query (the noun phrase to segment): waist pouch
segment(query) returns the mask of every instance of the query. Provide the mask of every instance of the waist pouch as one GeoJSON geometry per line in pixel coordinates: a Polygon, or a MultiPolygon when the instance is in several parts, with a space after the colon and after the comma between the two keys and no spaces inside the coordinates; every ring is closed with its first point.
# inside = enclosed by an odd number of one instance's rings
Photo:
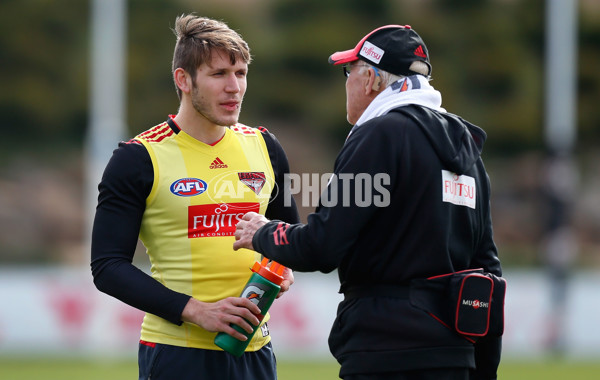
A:
{"type": "Polygon", "coordinates": [[[504,329],[504,304],[506,285],[505,279],[479,269],[455,272],[423,279],[413,279],[410,284],[410,302],[416,307],[420,308],[445,325],[453,329],[465,337],[502,336],[504,329]]]}

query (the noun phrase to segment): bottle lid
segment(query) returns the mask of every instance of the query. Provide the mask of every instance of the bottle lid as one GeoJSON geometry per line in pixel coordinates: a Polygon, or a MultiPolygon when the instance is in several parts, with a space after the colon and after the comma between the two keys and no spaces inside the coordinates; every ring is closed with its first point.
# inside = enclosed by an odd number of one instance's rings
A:
{"type": "Polygon", "coordinates": [[[269,260],[268,258],[264,258],[261,263],[255,262],[251,270],[256,273],[257,273],[268,280],[277,285],[280,285],[284,280],[283,276],[284,266],[272,260],[271,266],[267,267],[269,260]]]}

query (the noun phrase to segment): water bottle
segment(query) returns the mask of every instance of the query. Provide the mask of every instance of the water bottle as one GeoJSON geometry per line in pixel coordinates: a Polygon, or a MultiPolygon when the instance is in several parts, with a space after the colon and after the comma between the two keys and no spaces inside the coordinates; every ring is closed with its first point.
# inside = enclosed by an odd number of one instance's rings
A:
{"type": "MultiPolygon", "coordinates": [[[[261,263],[256,262],[251,269],[253,273],[252,274],[241,293],[240,297],[248,298],[260,308],[261,313],[257,317],[261,323],[265,315],[280,291],[280,285],[283,280],[283,272],[285,267],[273,261],[270,267],[266,267],[270,259],[264,258],[261,263]]],[[[239,358],[242,355],[250,342],[254,334],[260,325],[258,326],[253,326],[253,332],[249,333],[237,325],[232,325],[233,328],[247,337],[247,341],[241,341],[223,332],[218,333],[214,341],[217,346],[239,358]]]]}

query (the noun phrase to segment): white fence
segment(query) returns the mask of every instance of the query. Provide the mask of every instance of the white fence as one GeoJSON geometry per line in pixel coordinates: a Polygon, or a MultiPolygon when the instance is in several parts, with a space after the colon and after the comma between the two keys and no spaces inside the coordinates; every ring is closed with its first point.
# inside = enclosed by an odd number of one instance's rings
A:
{"type": "MultiPolygon", "coordinates": [[[[0,268],[0,355],[32,355],[135,356],[143,313],[96,291],[88,268],[0,268]]],[[[508,281],[504,346],[504,357],[539,357],[546,353],[556,337],[564,337],[562,344],[566,356],[600,358],[600,329],[596,327],[600,310],[600,272],[579,272],[573,275],[567,287],[567,297],[563,308],[556,309],[553,305],[548,278],[543,272],[509,270],[504,274],[508,281]]],[[[296,282],[289,293],[275,302],[271,310],[272,318],[269,325],[278,357],[287,359],[302,358],[330,358],[327,343],[327,337],[341,296],[337,294],[338,282],[335,274],[296,273],[296,282]]]]}

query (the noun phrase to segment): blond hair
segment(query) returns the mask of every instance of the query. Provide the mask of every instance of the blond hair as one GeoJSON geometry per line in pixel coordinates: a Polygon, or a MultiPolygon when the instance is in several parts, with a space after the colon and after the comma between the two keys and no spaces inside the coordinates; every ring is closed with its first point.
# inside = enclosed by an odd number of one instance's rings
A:
{"type": "MultiPolygon", "coordinates": [[[[251,60],[250,50],[247,43],[243,39],[237,32],[231,29],[223,22],[190,14],[188,15],[181,15],[176,18],[174,32],[176,36],[176,42],[172,64],[172,72],[174,73],[177,68],[181,68],[191,75],[193,81],[194,81],[197,68],[204,63],[211,61],[213,50],[222,50],[228,54],[232,64],[235,64],[239,60],[245,63],[249,64],[251,60]]],[[[176,86],[178,96],[181,100],[181,90],[176,86]]]]}

